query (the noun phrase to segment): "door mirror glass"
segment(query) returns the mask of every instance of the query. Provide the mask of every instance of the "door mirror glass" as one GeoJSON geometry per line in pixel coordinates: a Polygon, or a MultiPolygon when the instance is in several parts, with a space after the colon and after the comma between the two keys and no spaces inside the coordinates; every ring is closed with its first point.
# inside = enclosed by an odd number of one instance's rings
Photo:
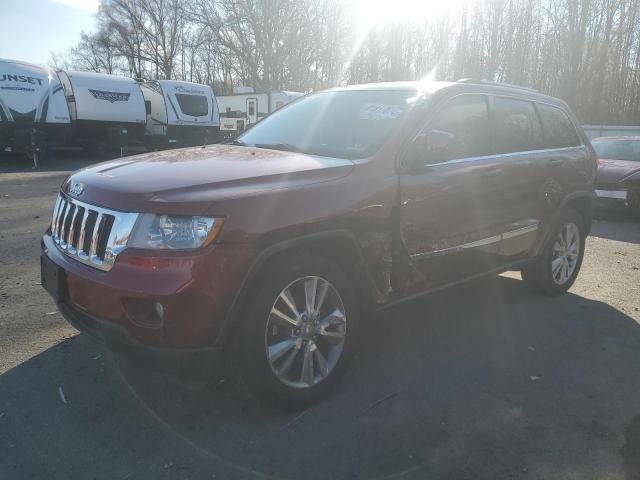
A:
{"type": "Polygon", "coordinates": [[[454,157],[456,138],[454,133],[448,131],[432,129],[427,132],[426,137],[426,163],[436,163],[448,160],[454,157]]]}
{"type": "Polygon", "coordinates": [[[406,165],[410,168],[419,168],[431,163],[438,163],[453,158],[456,140],[455,135],[451,132],[435,129],[431,129],[420,133],[412,141],[407,154],[406,165]]]}

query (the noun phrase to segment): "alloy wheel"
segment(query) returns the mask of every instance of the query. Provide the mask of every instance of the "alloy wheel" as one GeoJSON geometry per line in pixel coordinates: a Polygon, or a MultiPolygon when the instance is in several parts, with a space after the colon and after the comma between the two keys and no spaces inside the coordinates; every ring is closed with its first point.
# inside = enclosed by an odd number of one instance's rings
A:
{"type": "Polygon", "coordinates": [[[284,288],[273,303],[266,326],[265,337],[266,354],[270,366],[277,379],[291,388],[308,388],[318,384],[328,376],[336,366],[343,350],[346,334],[347,321],[343,302],[336,288],[327,280],[317,276],[306,276],[295,280],[284,288]]]}
{"type": "Polygon", "coordinates": [[[581,245],[580,235],[580,231],[576,224],[572,223],[566,223],[560,230],[557,238],[554,244],[551,265],[551,269],[554,282],[558,285],[564,285],[571,277],[576,269],[579,257],[581,245]]]}

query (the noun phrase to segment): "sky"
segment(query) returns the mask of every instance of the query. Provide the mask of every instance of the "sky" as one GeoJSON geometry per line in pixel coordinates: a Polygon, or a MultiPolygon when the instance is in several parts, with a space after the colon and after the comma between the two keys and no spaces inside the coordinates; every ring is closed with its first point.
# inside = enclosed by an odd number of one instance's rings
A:
{"type": "MultiPolygon", "coordinates": [[[[95,16],[101,0],[0,0],[0,58],[20,60],[38,64],[48,65],[51,61],[51,52],[62,54],[78,44],[81,32],[92,32],[95,26],[95,16]]],[[[363,33],[374,24],[396,19],[423,17],[454,12],[464,0],[394,0],[392,9],[388,0],[351,0],[355,6],[358,17],[363,25],[363,33]]]]}
{"type": "Polygon", "coordinates": [[[75,46],[78,42],[82,31],[88,32],[93,30],[95,22],[95,14],[98,8],[98,0],[0,0],[0,58],[14,59],[39,64],[49,65],[51,58],[51,51],[61,53],[75,46]]]}

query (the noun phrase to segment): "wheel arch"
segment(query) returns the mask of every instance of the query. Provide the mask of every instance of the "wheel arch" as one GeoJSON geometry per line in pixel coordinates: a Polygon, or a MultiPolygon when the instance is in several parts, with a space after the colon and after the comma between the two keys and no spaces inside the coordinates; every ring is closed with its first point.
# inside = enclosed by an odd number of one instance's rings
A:
{"type": "Polygon", "coordinates": [[[560,207],[563,208],[569,208],[578,212],[583,219],[586,234],[590,233],[593,217],[593,192],[575,192],[565,198],[560,207]]]}
{"type": "Polygon", "coordinates": [[[289,256],[301,252],[305,254],[322,256],[334,261],[355,284],[358,299],[365,305],[371,305],[374,287],[363,255],[353,234],[345,230],[337,230],[305,235],[276,243],[267,247],[259,253],[249,269],[225,317],[216,339],[215,345],[225,345],[231,336],[238,319],[244,312],[251,294],[262,274],[285,255],[289,256]]]}
{"type": "Polygon", "coordinates": [[[552,227],[558,220],[558,216],[562,210],[568,208],[577,212],[583,220],[586,234],[588,235],[591,227],[593,215],[592,211],[593,205],[593,191],[577,191],[567,196],[558,203],[548,221],[547,226],[532,251],[532,257],[534,258],[539,256],[550,238],[552,227]]]}

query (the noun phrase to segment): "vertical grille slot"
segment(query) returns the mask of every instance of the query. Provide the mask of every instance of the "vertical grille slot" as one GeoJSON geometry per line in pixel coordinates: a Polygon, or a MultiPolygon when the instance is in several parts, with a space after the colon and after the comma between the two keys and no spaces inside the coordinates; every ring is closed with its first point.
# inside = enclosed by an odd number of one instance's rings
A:
{"type": "Polygon", "coordinates": [[[51,233],[54,238],[56,235],[57,227],[57,223],[58,217],[63,201],[61,196],[58,196],[56,202],[52,218],[51,229],[51,233]]]}
{"type": "Polygon", "coordinates": [[[70,228],[75,210],[75,205],[70,203],[69,203],[65,212],[65,215],[63,219],[62,225],[61,242],[61,247],[66,248],[69,238],[70,228]]]}
{"type": "Polygon", "coordinates": [[[81,206],[76,206],[76,207],[71,224],[70,229],[68,245],[68,250],[72,253],[76,254],[78,247],[78,240],[80,236],[80,226],[86,209],[81,206]]]}
{"type": "Polygon", "coordinates": [[[67,210],[68,206],[67,202],[63,200],[59,211],[58,214],[56,222],[56,241],[60,244],[60,240],[62,231],[62,226],[66,210],[67,210]]]}
{"type": "Polygon", "coordinates": [[[138,217],[136,213],[119,212],[94,206],[72,199],[60,194],[56,202],[52,216],[51,231],[51,238],[65,254],[93,267],[103,270],[109,270],[113,264],[117,255],[125,248],[130,234],[138,217]]]}
{"type": "Polygon", "coordinates": [[[92,211],[90,210],[88,214],[86,225],[84,231],[84,240],[82,248],[83,252],[88,256],[91,249],[91,243],[93,238],[93,234],[98,214],[96,211],[92,211]]]}
{"type": "Polygon", "coordinates": [[[97,257],[102,261],[104,260],[106,250],[109,237],[112,227],[114,223],[115,217],[108,215],[103,215],[103,220],[101,228],[97,239],[96,252],[97,257]]]}

